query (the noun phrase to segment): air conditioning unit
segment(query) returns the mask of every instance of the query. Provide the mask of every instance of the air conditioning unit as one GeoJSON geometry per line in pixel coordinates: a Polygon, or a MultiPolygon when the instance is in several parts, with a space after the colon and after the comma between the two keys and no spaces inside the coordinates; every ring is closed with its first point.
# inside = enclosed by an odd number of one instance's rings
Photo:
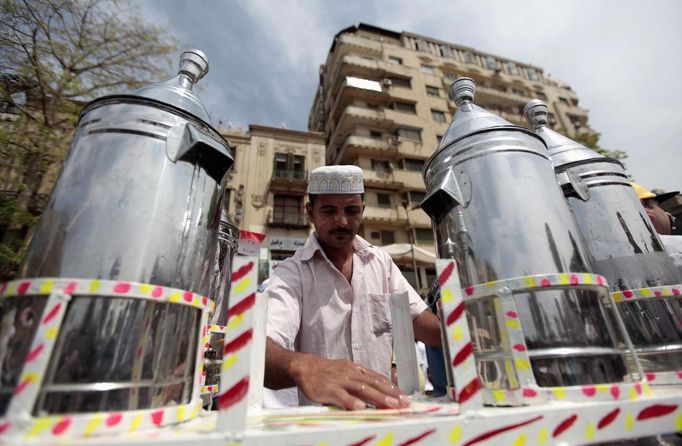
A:
{"type": "Polygon", "coordinates": [[[384,87],[389,87],[393,84],[392,83],[391,79],[385,78],[381,80],[381,82],[384,87]]]}

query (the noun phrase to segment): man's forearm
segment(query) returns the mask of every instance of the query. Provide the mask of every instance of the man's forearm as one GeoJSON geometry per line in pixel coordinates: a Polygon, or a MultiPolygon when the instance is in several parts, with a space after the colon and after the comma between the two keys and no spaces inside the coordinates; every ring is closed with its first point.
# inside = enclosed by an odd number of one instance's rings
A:
{"type": "Polygon", "coordinates": [[[413,319],[413,324],[414,334],[416,339],[423,342],[427,345],[435,347],[440,347],[441,345],[440,322],[437,316],[427,309],[420,313],[417,317],[413,319]]]}
{"type": "Polygon", "coordinates": [[[268,337],[266,339],[265,362],[265,370],[264,379],[265,387],[275,390],[297,386],[295,378],[295,371],[297,364],[305,360],[305,354],[291,351],[285,349],[268,337]]]}

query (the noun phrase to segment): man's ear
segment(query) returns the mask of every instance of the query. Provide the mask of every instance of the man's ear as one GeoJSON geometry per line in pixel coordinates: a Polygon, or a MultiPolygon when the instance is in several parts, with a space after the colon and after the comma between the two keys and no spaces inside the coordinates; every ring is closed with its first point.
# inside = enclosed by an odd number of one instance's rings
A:
{"type": "Polygon", "coordinates": [[[310,218],[311,216],[312,218],[312,214],[313,210],[312,205],[310,202],[306,202],[305,206],[306,212],[310,218]]]}

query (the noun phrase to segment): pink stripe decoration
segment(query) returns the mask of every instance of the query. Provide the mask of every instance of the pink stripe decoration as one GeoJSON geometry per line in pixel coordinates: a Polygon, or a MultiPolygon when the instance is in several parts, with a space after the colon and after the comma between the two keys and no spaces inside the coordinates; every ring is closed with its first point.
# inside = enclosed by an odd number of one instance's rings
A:
{"type": "Polygon", "coordinates": [[[48,313],[45,317],[42,322],[43,325],[47,325],[51,321],[52,321],[59,312],[62,306],[62,302],[58,302],[48,313]]]}
{"type": "Polygon", "coordinates": [[[228,318],[239,315],[252,308],[255,303],[256,293],[252,293],[244,299],[240,301],[240,302],[229,308],[228,313],[228,318]]]}
{"type": "Polygon", "coordinates": [[[449,388],[448,396],[462,405],[462,409],[482,407],[483,402],[480,391],[481,385],[477,372],[474,356],[469,325],[466,316],[466,308],[457,270],[457,266],[453,260],[440,259],[435,262],[438,273],[438,278],[441,288],[440,310],[441,326],[445,331],[448,344],[448,350],[453,356],[447,358],[451,368],[451,373],[454,380],[454,388],[449,388]]]}
{"type": "Polygon", "coordinates": [[[26,363],[32,362],[34,360],[38,357],[43,350],[46,344],[42,343],[40,345],[30,352],[29,353],[26,358],[26,363]]]}
{"type": "MultiPolygon", "coordinates": [[[[221,370],[218,398],[219,405],[218,420],[216,427],[218,431],[234,433],[243,432],[246,428],[247,420],[249,384],[249,370],[251,363],[251,350],[253,346],[253,313],[256,296],[257,277],[256,258],[236,256],[232,265],[233,269],[231,279],[232,284],[229,302],[235,304],[230,306],[227,313],[228,323],[216,331],[224,331],[223,363],[229,359],[231,364],[229,368],[221,370]],[[241,318],[239,323],[231,323],[237,317],[241,318]]],[[[209,332],[214,331],[214,327],[209,327],[209,332]]]]}
{"type": "Polygon", "coordinates": [[[465,308],[465,306],[464,302],[461,302],[449,315],[447,318],[446,323],[448,326],[457,321],[461,317],[464,312],[465,308]]]}
{"type": "Polygon", "coordinates": [[[471,356],[473,353],[473,343],[469,342],[456,354],[453,360],[453,366],[456,367],[458,366],[471,356]]]}

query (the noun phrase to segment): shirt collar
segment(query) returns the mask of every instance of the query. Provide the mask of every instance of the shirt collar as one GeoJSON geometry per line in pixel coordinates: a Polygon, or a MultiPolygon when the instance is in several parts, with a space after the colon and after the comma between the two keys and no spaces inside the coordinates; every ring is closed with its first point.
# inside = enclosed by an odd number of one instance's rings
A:
{"type": "MultiPolygon", "coordinates": [[[[372,249],[372,245],[360,236],[356,235],[353,244],[354,253],[365,263],[371,259],[375,255],[372,249]]],[[[301,250],[301,260],[306,261],[310,260],[318,250],[324,257],[324,253],[316,237],[316,232],[312,232],[309,236],[305,244],[301,250]]]]}

